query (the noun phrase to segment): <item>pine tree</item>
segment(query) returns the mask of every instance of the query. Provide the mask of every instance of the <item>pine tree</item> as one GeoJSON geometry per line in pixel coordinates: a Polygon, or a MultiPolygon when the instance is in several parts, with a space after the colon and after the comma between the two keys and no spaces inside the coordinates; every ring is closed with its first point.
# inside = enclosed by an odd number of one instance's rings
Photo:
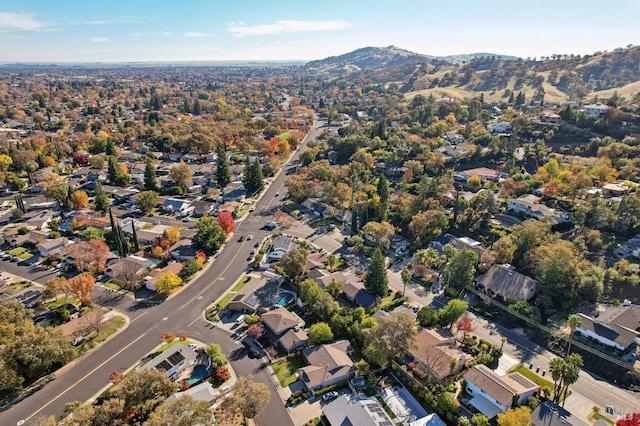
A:
{"type": "Polygon", "coordinates": [[[217,152],[217,183],[221,189],[225,188],[230,182],[230,171],[227,156],[226,158],[226,153],[222,146],[219,146],[217,152]]]}
{"type": "Polygon", "coordinates": [[[116,185],[117,183],[120,170],[117,160],[115,156],[110,156],[108,162],[108,167],[107,176],[109,181],[112,185],[116,185]]]}
{"type": "Polygon", "coordinates": [[[110,209],[110,200],[108,195],[104,191],[100,182],[96,180],[95,187],[95,196],[94,200],[95,206],[95,210],[104,214],[110,209]]]}
{"type": "Polygon", "coordinates": [[[156,169],[152,159],[148,158],[146,162],[144,174],[144,189],[149,190],[157,191],[156,169]]]}
{"type": "Polygon", "coordinates": [[[199,101],[197,98],[194,100],[193,107],[193,114],[197,116],[201,115],[202,113],[201,106],[199,101]]]}
{"type": "Polygon", "coordinates": [[[386,221],[389,202],[389,185],[387,180],[384,174],[381,174],[380,179],[379,177],[377,188],[377,192],[380,198],[379,216],[382,221],[386,221]]]}
{"type": "Polygon", "coordinates": [[[388,278],[385,260],[380,248],[376,248],[372,256],[371,261],[367,269],[365,280],[365,288],[371,293],[380,297],[386,297],[388,292],[388,278]]]}
{"type": "Polygon", "coordinates": [[[109,156],[114,156],[117,154],[115,146],[113,141],[110,137],[107,141],[107,143],[105,149],[105,154],[109,156]]]}
{"type": "Polygon", "coordinates": [[[135,252],[141,251],[140,250],[140,246],[135,226],[135,223],[132,222],[132,235],[134,248],[135,252]]]}
{"type": "Polygon", "coordinates": [[[351,233],[352,235],[356,235],[358,232],[358,216],[355,210],[352,210],[351,225],[351,233]]]}

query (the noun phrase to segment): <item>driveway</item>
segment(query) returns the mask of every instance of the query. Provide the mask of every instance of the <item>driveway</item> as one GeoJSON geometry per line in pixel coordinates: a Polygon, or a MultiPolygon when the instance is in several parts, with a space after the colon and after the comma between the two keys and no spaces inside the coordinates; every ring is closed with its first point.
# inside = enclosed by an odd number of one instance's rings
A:
{"type": "Polygon", "coordinates": [[[427,411],[420,404],[410,393],[405,387],[399,384],[395,384],[379,391],[380,395],[402,424],[408,424],[416,420],[424,417],[428,415],[427,411]]]}

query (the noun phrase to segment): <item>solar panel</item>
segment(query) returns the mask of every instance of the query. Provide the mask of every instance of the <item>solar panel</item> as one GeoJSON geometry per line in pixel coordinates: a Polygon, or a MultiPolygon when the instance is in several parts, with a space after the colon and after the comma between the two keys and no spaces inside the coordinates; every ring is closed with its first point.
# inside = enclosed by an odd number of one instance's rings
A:
{"type": "Polygon", "coordinates": [[[172,365],[168,362],[165,360],[161,361],[156,367],[157,370],[168,371],[172,368],[172,365]]]}
{"type": "Polygon", "coordinates": [[[186,358],[179,352],[177,352],[169,356],[167,360],[173,365],[176,365],[186,358]]]}

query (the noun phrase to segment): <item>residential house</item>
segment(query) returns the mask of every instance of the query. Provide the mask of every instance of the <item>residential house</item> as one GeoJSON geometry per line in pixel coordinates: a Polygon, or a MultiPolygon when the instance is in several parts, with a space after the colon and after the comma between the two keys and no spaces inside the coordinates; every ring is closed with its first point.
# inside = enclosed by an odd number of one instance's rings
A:
{"type": "Polygon", "coordinates": [[[292,312],[283,307],[278,307],[261,314],[261,320],[264,325],[267,332],[271,334],[275,341],[286,332],[291,329],[299,328],[304,326],[304,321],[294,312],[292,312]]]}
{"type": "Polygon", "coordinates": [[[198,401],[202,401],[210,403],[214,401],[219,397],[220,393],[219,391],[215,389],[211,383],[207,381],[203,381],[203,382],[195,386],[191,387],[184,391],[174,393],[165,400],[165,403],[168,402],[177,400],[184,396],[189,396],[198,401]]]}
{"type": "MultiPolygon", "coordinates": [[[[81,213],[75,217],[76,221],[83,227],[91,227],[99,229],[103,231],[108,230],[111,226],[109,217],[104,217],[81,213]]],[[[115,223],[119,223],[120,219],[114,218],[115,223]]]]}
{"type": "Polygon", "coordinates": [[[466,182],[470,177],[477,176],[481,181],[483,183],[498,181],[499,179],[508,177],[508,174],[501,172],[497,170],[484,167],[479,168],[469,169],[460,172],[455,175],[453,179],[466,182]]]}
{"type": "Polygon", "coordinates": [[[217,211],[221,212],[225,211],[229,213],[234,217],[236,216],[236,215],[242,207],[243,203],[239,201],[228,201],[218,206],[217,211]]]}
{"type": "Polygon", "coordinates": [[[558,223],[566,223],[571,221],[572,217],[571,213],[553,209],[539,202],[540,197],[532,194],[526,194],[516,198],[509,199],[508,209],[516,213],[524,214],[524,216],[534,218],[540,220],[545,220],[554,221],[558,223]]]}
{"type": "Polygon", "coordinates": [[[294,329],[290,329],[283,334],[278,341],[278,342],[283,348],[287,353],[289,353],[300,350],[308,346],[308,335],[306,331],[301,328],[296,330],[294,327],[294,329]]]}
{"type": "Polygon", "coordinates": [[[483,364],[477,364],[470,368],[464,375],[467,391],[472,397],[469,403],[490,419],[512,407],[520,406],[530,397],[535,395],[539,390],[539,386],[519,373],[513,373],[501,376],[483,364]]]}
{"type": "Polygon", "coordinates": [[[511,132],[512,131],[512,127],[510,123],[505,121],[501,121],[501,122],[492,123],[487,126],[489,133],[494,134],[506,134],[511,132]]]}
{"type": "Polygon", "coordinates": [[[471,152],[467,149],[460,146],[452,145],[446,145],[435,149],[433,152],[439,153],[443,155],[446,160],[458,159],[472,155],[471,152]]]}
{"type": "Polygon", "coordinates": [[[298,245],[294,242],[292,237],[284,235],[281,235],[273,238],[272,243],[266,255],[266,259],[267,263],[273,263],[279,261],[285,254],[294,249],[297,248],[298,245]]]}
{"type": "Polygon", "coordinates": [[[481,257],[485,249],[480,242],[473,239],[465,236],[466,237],[456,237],[452,238],[449,242],[453,247],[459,250],[471,250],[476,252],[481,257]]]}
{"type": "Polygon", "coordinates": [[[364,283],[357,281],[350,280],[346,281],[342,288],[342,292],[349,301],[354,304],[362,307],[366,309],[371,308],[376,305],[377,300],[375,296],[365,289],[364,283]]]}
{"type": "Polygon", "coordinates": [[[305,268],[306,273],[307,272],[314,269],[323,268],[326,263],[327,263],[328,259],[327,255],[323,252],[316,252],[314,253],[310,253],[307,257],[305,268]]]}
{"type": "Polygon", "coordinates": [[[351,378],[357,369],[349,355],[352,350],[351,343],[347,340],[340,340],[329,344],[318,345],[304,349],[303,354],[310,365],[300,368],[298,372],[300,379],[306,388],[311,392],[339,382],[351,378]]]}
{"type": "Polygon", "coordinates": [[[326,289],[332,282],[350,282],[357,283],[359,280],[357,276],[351,273],[342,271],[338,271],[329,273],[325,270],[319,270],[323,274],[315,279],[318,285],[326,289]]]}
{"type": "Polygon", "coordinates": [[[175,379],[184,370],[195,363],[197,358],[197,353],[190,347],[187,345],[179,344],[171,347],[139,368],[142,371],[153,369],[163,372],[171,379],[175,379]]]}
{"type": "Polygon", "coordinates": [[[607,198],[616,197],[620,197],[629,194],[631,190],[628,186],[624,186],[621,182],[615,182],[611,183],[608,183],[602,186],[602,195],[607,198]]]}
{"type": "Polygon", "coordinates": [[[276,304],[280,290],[280,286],[284,279],[281,276],[265,272],[258,278],[252,277],[236,295],[231,300],[227,306],[231,310],[245,312],[255,312],[262,308],[268,308],[276,304]]]}
{"type": "Polygon", "coordinates": [[[168,212],[173,213],[177,213],[181,212],[189,207],[190,201],[188,200],[172,198],[167,198],[162,205],[162,210],[168,212]]]}
{"type": "Polygon", "coordinates": [[[550,401],[544,401],[535,408],[531,414],[531,420],[532,426],[590,426],[590,424],[574,416],[564,408],[550,401]]]}
{"type": "Polygon", "coordinates": [[[591,317],[585,314],[579,313],[581,324],[576,330],[583,336],[593,338],[602,344],[616,349],[620,351],[625,351],[634,349],[640,341],[640,306],[626,302],[621,305],[610,307],[595,317],[591,317]]]}
{"type": "Polygon", "coordinates": [[[45,211],[31,212],[27,213],[23,218],[23,226],[31,230],[42,230],[48,228],[48,224],[52,221],[54,217],[59,215],[50,210],[43,210],[45,211]]]}
{"type": "Polygon", "coordinates": [[[21,246],[24,244],[28,244],[34,246],[48,238],[49,233],[44,231],[34,230],[26,234],[22,235],[18,232],[18,228],[7,230],[4,235],[4,240],[12,247],[16,247],[21,246]]]}
{"type": "Polygon", "coordinates": [[[320,202],[320,200],[314,199],[307,199],[301,203],[307,210],[316,217],[320,217],[327,218],[329,217],[328,210],[327,206],[320,202]]]}
{"type": "Polygon", "coordinates": [[[440,254],[442,254],[445,245],[450,243],[452,239],[456,237],[448,233],[446,233],[430,241],[429,246],[431,248],[435,249],[440,254]]]}
{"type": "Polygon", "coordinates": [[[608,111],[611,107],[604,105],[600,103],[594,103],[596,104],[583,105],[583,109],[586,114],[588,118],[598,119],[608,111]]]}
{"type": "Polygon", "coordinates": [[[226,200],[239,202],[243,202],[247,195],[247,191],[243,185],[237,185],[231,184],[227,187],[227,191],[224,194],[224,199],[226,200]]]}
{"type": "Polygon", "coordinates": [[[493,264],[486,273],[477,278],[476,285],[479,289],[483,290],[492,297],[498,297],[504,300],[509,298],[519,300],[527,301],[531,300],[536,293],[537,289],[537,282],[533,279],[527,276],[517,272],[513,266],[508,264],[493,264]]]}
{"type": "Polygon", "coordinates": [[[442,328],[432,328],[430,329],[421,329],[416,337],[416,344],[414,348],[410,349],[408,354],[405,358],[407,363],[412,362],[415,364],[414,370],[420,374],[438,382],[442,382],[447,378],[459,372],[464,368],[466,361],[466,355],[456,347],[456,343],[455,336],[449,331],[442,328]],[[452,368],[452,359],[457,361],[452,368]]]}
{"type": "Polygon", "coordinates": [[[409,423],[409,426],[446,426],[446,424],[435,412],[426,416],[413,421],[409,423]]]}
{"type": "Polygon", "coordinates": [[[118,278],[124,276],[140,276],[145,271],[155,266],[151,260],[134,255],[123,258],[115,259],[112,263],[108,264],[104,274],[110,278],[118,278]]]}
{"type": "Polygon", "coordinates": [[[443,136],[443,139],[447,141],[453,145],[456,145],[464,142],[465,139],[463,135],[458,133],[448,133],[443,136]]]}
{"type": "Polygon", "coordinates": [[[544,110],[540,115],[540,120],[542,123],[551,124],[557,125],[562,123],[562,119],[560,115],[555,112],[551,110],[544,110]]]}
{"type": "Polygon", "coordinates": [[[154,269],[150,271],[149,275],[145,276],[145,287],[152,291],[157,291],[156,285],[163,274],[170,272],[178,276],[184,266],[182,263],[173,261],[166,266],[162,268],[158,269],[154,269]]]}
{"type": "Polygon", "coordinates": [[[190,260],[196,257],[199,251],[193,245],[192,240],[188,239],[181,239],[174,244],[169,248],[169,252],[173,259],[177,260],[184,261],[190,260]]]}
{"type": "Polygon", "coordinates": [[[65,237],[60,237],[53,239],[47,239],[42,241],[35,246],[38,252],[41,257],[46,257],[54,255],[60,252],[64,247],[65,247],[72,243],[65,237]]]}
{"type": "Polygon", "coordinates": [[[367,399],[360,399],[356,396],[344,395],[340,395],[337,399],[325,405],[322,409],[324,415],[331,426],[345,426],[349,425],[366,426],[392,426],[396,424],[389,416],[381,405],[375,398],[367,399]]]}
{"type": "Polygon", "coordinates": [[[193,216],[198,217],[207,216],[212,213],[214,209],[214,204],[210,201],[200,200],[196,200],[191,202],[191,207],[194,208],[193,212],[193,216]]]}

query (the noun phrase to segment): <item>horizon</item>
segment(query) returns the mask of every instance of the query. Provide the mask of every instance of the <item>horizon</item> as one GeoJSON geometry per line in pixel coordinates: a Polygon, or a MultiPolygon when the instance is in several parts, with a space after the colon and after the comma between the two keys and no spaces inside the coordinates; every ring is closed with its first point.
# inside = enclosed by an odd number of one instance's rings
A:
{"type": "Polygon", "coordinates": [[[368,46],[394,46],[420,54],[439,57],[487,52],[491,54],[529,58],[562,54],[585,55],[640,44],[640,33],[636,25],[640,20],[640,2],[633,0],[613,0],[607,3],[575,0],[516,3],[504,0],[494,0],[480,4],[472,0],[458,0],[453,5],[415,0],[369,2],[354,0],[345,4],[337,0],[328,0],[321,6],[284,0],[272,5],[255,0],[242,0],[235,3],[193,0],[179,7],[166,0],[144,0],[128,3],[122,0],[93,4],[77,0],[66,0],[63,5],[42,0],[32,0],[27,3],[16,0],[0,0],[0,39],[4,45],[0,60],[1,64],[24,63],[70,63],[85,64],[217,62],[307,62],[344,54],[368,46]]]}

